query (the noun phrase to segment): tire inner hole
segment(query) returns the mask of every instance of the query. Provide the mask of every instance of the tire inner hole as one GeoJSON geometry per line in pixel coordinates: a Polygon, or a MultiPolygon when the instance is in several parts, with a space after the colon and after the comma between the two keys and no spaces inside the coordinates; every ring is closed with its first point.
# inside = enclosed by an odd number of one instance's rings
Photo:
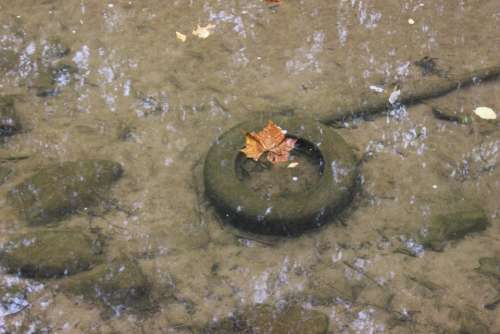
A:
{"type": "Polygon", "coordinates": [[[316,145],[306,140],[287,135],[287,138],[294,138],[298,140],[290,154],[288,161],[282,163],[274,164],[268,161],[265,152],[257,162],[246,157],[243,153],[238,154],[235,163],[236,173],[240,181],[247,187],[261,195],[263,198],[270,199],[277,196],[283,196],[305,192],[314,189],[320,181],[324,170],[324,160],[320,151],[316,145]]]}

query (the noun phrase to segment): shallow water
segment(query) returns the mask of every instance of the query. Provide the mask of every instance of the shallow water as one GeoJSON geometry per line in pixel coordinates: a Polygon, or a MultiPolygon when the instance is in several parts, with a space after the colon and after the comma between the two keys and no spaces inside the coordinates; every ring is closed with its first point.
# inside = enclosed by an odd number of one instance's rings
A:
{"type": "Polygon", "coordinates": [[[103,307],[57,289],[63,279],[29,280],[1,273],[2,286],[18,286],[24,290],[23,298],[3,300],[0,309],[0,332],[99,333],[190,333],[245,306],[263,303],[275,305],[294,300],[303,307],[321,311],[330,318],[330,333],[465,333],[500,332],[500,307],[489,309],[483,306],[499,299],[499,283],[477,271],[480,257],[500,257],[499,151],[500,139],[497,123],[476,119],[465,124],[436,119],[430,106],[444,106],[470,115],[474,107],[487,106],[500,112],[500,84],[496,81],[481,83],[416,106],[397,106],[377,116],[346,121],[338,131],[363,157],[361,188],[350,209],[333,223],[293,239],[250,236],[222,223],[203,194],[202,167],[206,152],[222,132],[264,110],[305,115],[336,108],[331,101],[363,99],[360,92],[414,79],[421,70],[413,63],[427,56],[433,58],[442,72],[464,71],[500,64],[500,4],[497,0],[467,1],[372,1],[368,0],[306,1],[285,0],[273,8],[263,1],[60,1],[0,0],[0,51],[11,50],[17,55],[13,66],[0,67],[1,95],[14,94],[23,129],[0,146],[0,157],[25,156],[29,158],[0,162],[14,171],[0,187],[0,241],[29,228],[4,200],[8,190],[41,167],[55,161],[102,158],[120,162],[126,174],[111,190],[115,205],[96,215],[76,214],[58,224],[98,228],[107,238],[106,258],[125,253],[137,258],[151,284],[157,307],[146,313],[127,311],[103,315],[103,307]],[[481,204],[491,223],[486,230],[449,243],[442,253],[423,248],[414,238],[429,225],[431,215],[455,204],[456,197],[481,204]],[[54,96],[40,96],[40,75],[50,64],[70,64],[76,71],[57,71],[54,96]],[[44,58],[45,46],[55,37],[72,50],[62,58],[44,58]],[[215,26],[206,40],[191,34],[192,29],[210,24],[215,26]],[[176,38],[176,31],[187,35],[185,43],[176,38]]]}

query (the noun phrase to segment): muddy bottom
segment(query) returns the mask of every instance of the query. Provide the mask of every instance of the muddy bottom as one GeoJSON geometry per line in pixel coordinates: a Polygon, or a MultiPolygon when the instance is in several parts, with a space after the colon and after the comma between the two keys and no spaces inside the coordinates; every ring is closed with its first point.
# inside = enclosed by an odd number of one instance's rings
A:
{"type": "MultiPolygon", "coordinates": [[[[312,318],[315,322],[306,329],[320,333],[500,333],[500,277],[497,264],[500,257],[500,134],[498,120],[484,120],[474,116],[473,109],[486,106],[500,113],[500,82],[475,80],[470,87],[410,107],[399,102],[400,88],[410,88],[425,80],[446,80],[453,74],[499,65],[500,4],[498,0],[467,1],[283,0],[277,5],[262,1],[70,1],[0,0],[0,95],[10,97],[0,100],[0,251],[9,251],[11,261],[0,255],[0,333],[212,333],[243,332],[258,332],[270,318],[295,329],[312,318]],[[387,104],[378,114],[336,120],[336,130],[362,158],[360,189],[351,207],[338,220],[295,238],[268,238],[249,235],[225,225],[204,195],[202,170],[206,153],[219,136],[237,124],[267,112],[293,116],[323,116],[347,106],[366,110],[373,97],[387,104]],[[55,162],[107,160],[120,165],[120,179],[103,183],[101,167],[92,168],[91,178],[68,167],[64,190],[51,171],[43,180],[34,176],[55,162]],[[28,209],[10,203],[15,189],[22,189],[30,200],[53,204],[50,212],[35,210],[44,219],[27,219],[28,209]],[[37,199],[38,185],[66,197],[49,196],[37,199]],[[93,179],[93,185],[83,200],[76,189],[93,179]],[[51,236],[45,244],[35,243],[39,235],[51,236]],[[37,249],[37,263],[31,263],[30,249],[37,249]]],[[[321,183],[321,174],[337,172],[293,151],[289,162],[272,166],[264,162],[245,161],[246,185],[266,197],[300,193],[321,183]]]]}

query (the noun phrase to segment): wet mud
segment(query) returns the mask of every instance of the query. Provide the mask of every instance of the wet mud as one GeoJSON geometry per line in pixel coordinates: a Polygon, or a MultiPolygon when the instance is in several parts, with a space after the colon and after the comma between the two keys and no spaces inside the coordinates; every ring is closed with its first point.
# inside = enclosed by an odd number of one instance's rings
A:
{"type": "Polygon", "coordinates": [[[0,1],[0,265],[0,333],[228,333],[253,332],[290,333],[306,322],[311,333],[500,333],[499,228],[500,164],[499,121],[479,119],[472,111],[481,105],[500,112],[499,54],[500,4],[496,1],[373,1],[369,0],[307,1],[283,0],[278,4],[261,1],[78,1],[0,1]],[[360,189],[349,208],[330,223],[293,238],[254,235],[225,224],[205,195],[203,169],[206,153],[223,132],[264,112],[293,116],[311,116],[335,128],[360,159],[360,189]],[[52,198],[55,206],[70,202],[62,214],[46,216],[42,225],[33,226],[23,214],[36,206],[14,206],[9,198],[17,187],[55,164],[105,160],[120,166],[120,178],[99,182],[100,168],[93,177],[72,168],[64,182],[50,175],[42,199],[34,187],[27,186],[36,205],[52,198]],[[210,25],[206,39],[191,34],[194,29],[210,25]],[[86,201],[71,201],[84,194],[86,201]],[[44,250],[29,253],[41,244],[44,250]],[[183,42],[175,32],[187,36],[183,42]]]}

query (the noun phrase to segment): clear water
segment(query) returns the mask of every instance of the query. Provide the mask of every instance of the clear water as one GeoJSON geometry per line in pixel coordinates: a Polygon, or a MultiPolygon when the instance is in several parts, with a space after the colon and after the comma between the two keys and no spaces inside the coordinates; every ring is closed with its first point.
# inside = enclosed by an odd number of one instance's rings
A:
{"type": "Polygon", "coordinates": [[[124,252],[138,259],[151,284],[159,305],[157,311],[148,314],[124,313],[103,318],[100,306],[58,291],[58,280],[28,280],[1,273],[0,285],[19,285],[26,294],[0,297],[0,332],[39,333],[189,333],[244,306],[262,303],[277,304],[291,298],[330,317],[330,333],[429,333],[454,332],[466,328],[471,334],[485,328],[491,333],[500,332],[500,308],[489,310],[483,306],[498,299],[498,285],[476,271],[479,257],[500,257],[500,206],[499,131],[495,122],[455,123],[434,118],[430,104],[470,114],[476,106],[488,106],[500,113],[500,86],[498,81],[482,83],[416,106],[404,106],[368,119],[354,119],[337,131],[367,159],[362,166],[362,189],[350,213],[340,222],[299,237],[269,243],[246,237],[221,224],[203,195],[201,166],[208,148],[222,132],[264,110],[295,110],[298,115],[336,108],[332,101],[360,98],[363,91],[376,91],[389,83],[416,80],[413,74],[421,71],[413,62],[432,56],[442,71],[465,71],[500,64],[500,4],[499,0],[465,1],[283,0],[280,6],[270,8],[266,1],[155,1],[66,1],[0,0],[0,50],[13,50],[17,55],[15,68],[4,69],[0,78],[1,94],[13,94],[24,129],[0,147],[1,157],[28,155],[28,159],[3,162],[15,171],[0,188],[0,242],[28,228],[5,201],[5,194],[15,184],[50,162],[92,158],[108,158],[122,163],[126,174],[111,191],[122,210],[114,209],[99,217],[76,215],[60,224],[99,227],[108,237],[107,257],[124,252]],[[425,250],[413,239],[429,222],[429,217],[458,192],[483,206],[492,224],[486,230],[449,244],[443,253],[425,250]],[[56,64],[69,63],[76,71],[58,70],[55,96],[40,97],[40,75],[47,67],[44,49],[50,39],[59,38],[72,51],[56,64]],[[192,35],[194,27],[215,25],[205,40],[192,35]],[[176,37],[176,31],[188,36],[184,43],[176,37]]]}

